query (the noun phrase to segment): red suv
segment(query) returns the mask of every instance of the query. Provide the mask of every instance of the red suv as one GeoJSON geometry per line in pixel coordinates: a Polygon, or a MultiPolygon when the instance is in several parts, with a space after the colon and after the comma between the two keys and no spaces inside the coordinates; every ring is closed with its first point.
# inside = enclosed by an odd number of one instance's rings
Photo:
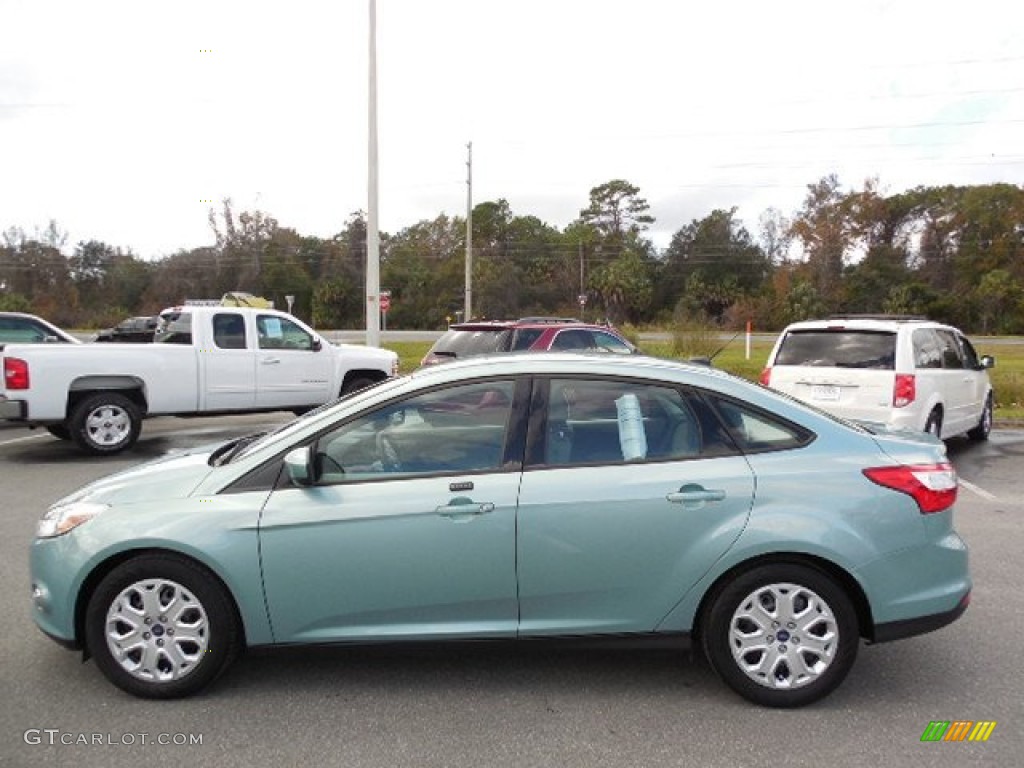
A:
{"type": "Polygon", "coordinates": [[[432,347],[420,363],[424,366],[479,355],[518,351],[587,351],[620,354],[637,354],[638,349],[610,326],[586,323],[576,319],[547,317],[527,317],[518,320],[504,321],[476,321],[451,325],[432,347]]]}

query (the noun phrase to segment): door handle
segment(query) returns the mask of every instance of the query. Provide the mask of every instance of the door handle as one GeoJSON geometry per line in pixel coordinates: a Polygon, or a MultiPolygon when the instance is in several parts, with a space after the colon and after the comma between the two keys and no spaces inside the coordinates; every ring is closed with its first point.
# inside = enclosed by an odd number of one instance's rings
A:
{"type": "Polygon", "coordinates": [[[436,513],[444,517],[451,518],[461,518],[481,515],[490,513],[494,511],[495,505],[490,502],[477,503],[467,499],[454,499],[447,505],[436,507],[436,513]]]}
{"type": "Polygon", "coordinates": [[[260,361],[264,365],[275,365],[281,362],[280,358],[272,357],[264,358],[260,361]]]}
{"type": "Polygon", "coordinates": [[[682,486],[677,492],[672,492],[666,495],[666,499],[670,502],[675,503],[691,504],[698,503],[723,501],[726,497],[726,493],[724,490],[712,489],[707,489],[697,484],[690,484],[682,486]]]}

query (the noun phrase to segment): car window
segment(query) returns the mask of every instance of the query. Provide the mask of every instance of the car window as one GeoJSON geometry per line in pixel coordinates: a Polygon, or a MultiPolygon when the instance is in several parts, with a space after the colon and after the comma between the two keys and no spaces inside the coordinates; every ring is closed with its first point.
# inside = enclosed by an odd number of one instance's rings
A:
{"type": "Polygon", "coordinates": [[[52,331],[30,320],[22,318],[0,318],[0,341],[11,343],[35,343],[42,342],[49,336],[56,336],[52,331]]]}
{"type": "Polygon", "coordinates": [[[633,354],[633,348],[622,340],[609,333],[600,331],[592,331],[594,341],[598,350],[618,354],[633,354]]]}
{"type": "Polygon", "coordinates": [[[970,341],[958,333],[956,337],[962,349],[964,363],[964,367],[973,370],[981,369],[980,361],[976,351],[970,341]]]}
{"type": "Polygon", "coordinates": [[[313,337],[306,331],[295,323],[285,318],[274,315],[258,315],[257,320],[258,344],[260,349],[291,350],[310,351],[313,347],[313,337]]]}
{"type": "Polygon", "coordinates": [[[960,345],[955,335],[952,331],[943,329],[937,329],[935,333],[940,345],[941,353],[942,369],[964,369],[964,363],[960,345]]]}
{"type": "Polygon", "coordinates": [[[784,450],[802,447],[813,440],[814,435],[806,429],[750,405],[716,395],[711,394],[707,396],[713,404],[733,441],[745,452],[750,453],[784,450]]]}
{"type": "Polygon", "coordinates": [[[320,438],[314,448],[314,465],[321,484],[330,484],[430,474],[461,474],[501,470],[514,390],[513,380],[498,380],[453,386],[420,394],[392,404],[349,422],[320,438]]]}
{"type": "Polygon", "coordinates": [[[170,312],[161,315],[154,337],[154,341],[164,343],[184,344],[188,345],[192,343],[191,325],[192,315],[187,312],[170,312]]]}
{"type": "Polygon", "coordinates": [[[513,339],[510,348],[511,351],[524,351],[530,349],[535,342],[540,338],[543,333],[543,329],[529,328],[522,328],[514,330],[513,339]]]}
{"type": "Polygon", "coordinates": [[[432,348],[431,353],[460,358],[488,354],[507,350],[507,344],[510,334],[509,329],[451,329],[441,336],[432,348]]]}
{"type": "Polygon", "coordinates": [[[539,398],[545,413],[542,439],[530,439],[538,446],[531,452],[530,463],[543,466],[677,460],[735,452],[723,439],[722,433],[714,428],[714,417],[702,412],[708,410],[699,400],[672,387],[621,381],[573,379],[551,379],[545,396],[539,398]]]}
{"type": "Polygon", "coordinates": [[[213,316],[213,324],[214,342],[217,347],[224,349],[246,349],[246,339],[244,318],[238,313],[219,313],[213,316]]]}
{"type": "Polygon", "coordinates": [[[942,360],[941,343],[932,329],[923,328],[914,330],[912,339],[915,367],[921,369],[936,369],[942,367],[942,360]]]}
{"type": "Polygon", "coordinates": [[[568,329],[559,332],[556,336],[551,346],[552,350],[589,350],[597,348],[592,332],[584,329],[568,329]]]}
{"type": "Polygon", "coordinates": [[[878,369],[891,370],[895,368],[896,334],[889,332],[821,329],[812,330],[791,331],[783,338],[774,365],[878,369]]]}

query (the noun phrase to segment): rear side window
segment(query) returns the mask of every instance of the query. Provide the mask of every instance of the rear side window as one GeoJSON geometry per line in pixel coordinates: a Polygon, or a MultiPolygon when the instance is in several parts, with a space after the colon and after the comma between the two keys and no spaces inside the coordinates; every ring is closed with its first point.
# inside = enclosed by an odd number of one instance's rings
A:
{"type": "Polygon", "coordinates": [[[535,342],[539,339],[544,331],[540,329],[526,328],[522,328],[515,331],[511,347],[511,351],[524,351],[530,349],[535,342]]]}
{"type": "Polygon", "coordinates": [[[776,365],[893,370],[895,366],[896,348],[896,334],[888,332],[821,329],[823,330],[791,331],[784,337],[775,361],[776,365]]]}
{"type": "Polygon", "coordinates": [[[739,402],[709,393],[707,396],[724,423],[729,435],[744,453],[757,453],[798,448],[808,444],[814,439],[814,433],[804,428],[776,416],[739,402]]]}

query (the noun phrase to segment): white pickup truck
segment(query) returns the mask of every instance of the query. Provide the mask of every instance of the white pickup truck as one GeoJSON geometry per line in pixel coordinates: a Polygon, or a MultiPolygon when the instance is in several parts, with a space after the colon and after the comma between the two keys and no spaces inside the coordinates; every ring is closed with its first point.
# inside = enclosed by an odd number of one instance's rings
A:
{"type": "Polygon", "coordinates": [[[143,417],[162,415],[199,415],[282,410],[301,412],[398,373],[398,357],[393,351],[352,345],[334,345],[289,314],[272,309],[185,306],[175,313],[164,313],[153,344],[8,344],[0,353],[4,378],[0,391],[0,419],[45,427],[56,437],[73,440],[91,454],[112,454],[125,450],[137,441],[143,417]]]}

